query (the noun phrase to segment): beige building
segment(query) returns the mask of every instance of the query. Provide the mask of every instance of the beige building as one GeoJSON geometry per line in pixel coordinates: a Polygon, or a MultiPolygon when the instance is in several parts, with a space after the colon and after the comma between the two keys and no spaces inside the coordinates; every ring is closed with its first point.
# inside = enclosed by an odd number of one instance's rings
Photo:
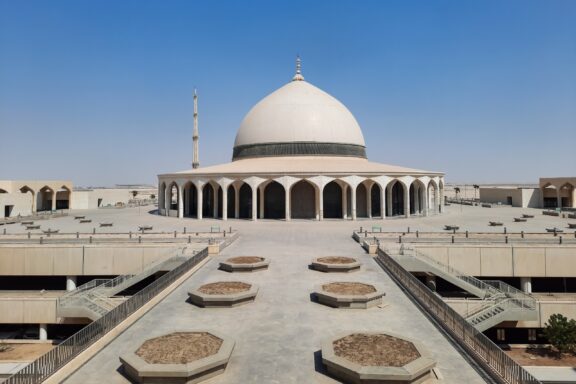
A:
{"type": "Polygon", "coordinates": [[[39,180],[27,180],[23,181],[9,180],[0,181],[0,213],[1,217],[27,216],[40,211],[51,211],[63,209],[69,209],[71,206],[73,191],[72,184],[70,181],[56,180],[45,181],[39,180]]]}
{"type": "Polygon", "coordinates": [[[510,205],[514,207],[529,208],[536,208],[541,207],[541,192],[538,188],[520,187],[505,187],[480,187],[480,191],[479,194],[481,202],[486,203],[510,205]]]}
{"type": "Polygon", "coordinates": [[[160,215],[201,218],[285,219],[300,218],[321,220],[329,218],[346,219],[422,215],[441,212],[443,205],[444,175],[440,172],[433,172],[371,162],[367,160],[365,143],[360,127],[351,112],[335,98],[304,80],[298,61],[296,74],[292,81],[264,98],[250,110],[243,120],[237,133],[231,163],[159,175],[158,194],[160,215]]]}
{"type": "Polygon", "coordinates": [[[576,208],[576,177],[558,177],[556,178],[540,178],[539,185],[541,191],[542,201],[542,208],[576,208]]]}

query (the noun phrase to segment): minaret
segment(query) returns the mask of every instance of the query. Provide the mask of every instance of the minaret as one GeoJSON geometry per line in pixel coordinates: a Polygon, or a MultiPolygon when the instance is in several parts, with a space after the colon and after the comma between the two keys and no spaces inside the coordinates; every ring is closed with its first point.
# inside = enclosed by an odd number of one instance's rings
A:
{"type": "Polygon", "coordinates": [[[301,72],[301,60],[299,55],[297,55],[296,62],[296,73],[292,80],[293,81],[303,81],[305,80],[301,72]]]}
{"type": "Polygon", "coordinates": [[[194,98],[193,96],[194,104],[194,111],[193,118],[194,122],[193,131],[193,157],[192,168],[195,169],[199,167],[199,156],[198,143],[199,139],[198,128],[198,109],[197,100],[198,98],[197,93],[195,88],[194,91],[194,98]]]}

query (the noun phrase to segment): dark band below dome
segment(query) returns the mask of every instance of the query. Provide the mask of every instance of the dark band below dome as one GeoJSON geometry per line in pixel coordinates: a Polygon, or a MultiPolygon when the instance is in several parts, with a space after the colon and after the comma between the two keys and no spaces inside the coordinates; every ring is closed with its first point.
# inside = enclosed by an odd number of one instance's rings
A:
{"type": "Polygon", "coordinates": [[[251,144],[234,147],[233,152],[233,160],[237,160],[245,158],[263,157],[300,156],[341,156],[367,158],[364,146],[354,144],[332,143],[306,142],[290,142],[288,143],[273,143],[251,144]]]}

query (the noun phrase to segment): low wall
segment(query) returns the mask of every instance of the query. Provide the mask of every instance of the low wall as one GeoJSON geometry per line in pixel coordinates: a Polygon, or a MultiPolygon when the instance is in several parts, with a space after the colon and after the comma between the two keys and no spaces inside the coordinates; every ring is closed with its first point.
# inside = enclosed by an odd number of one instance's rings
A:
{"type": "Polygon", "coordinates": [[[178,250],[186,247],[190,248],[189,244],[125,244],[120,246],[110,245],[18,245],[0,246],[0,275],[9,276],[20,276],[29,275],[44,276],[117,275],[138,272],[145,266],[155,261],[165,259],[171,256],[178,250]]]}
{"type": "Polygon", "coordinates": [[[576,277],[576,246],[572,245],[453,245],[422,245],[412,243],[413,247],[424,254],[469,275],[483,277],[576,277]]]}

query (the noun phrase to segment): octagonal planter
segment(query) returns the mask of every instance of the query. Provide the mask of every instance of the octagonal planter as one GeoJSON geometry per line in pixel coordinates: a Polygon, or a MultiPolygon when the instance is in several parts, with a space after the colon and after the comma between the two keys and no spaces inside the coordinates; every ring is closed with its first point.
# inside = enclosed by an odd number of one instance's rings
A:
{"type": "Polygon", "coordinates": [[[191,384],[201,382],[224,372],[233,350],[235,343],[231,338],[213,331],[202,330],[198,331],[178,331],[148,340],[139,347],[137,351],[123,355],[119,358],[125,373],[132,381],[139,383],[162,383],[191,384]],[[186,347],[189,342],[184,335],[208,335],[212,338],[222,340],[218,350],[206,356],[193,360],[182,362],[181,350],[186,347]],[[152,362],[147,356],[143,356],[138,352],[149,342],[154,342],[154,348],[166,347],[179,350],[175,353],[174,361],[170,361],[170,356],[164,353],[162,357],[163,362],[152,362]],[[183,336],[180,345],[172,340],[161,340],[175,336],[183,336]]]}
{"type": "Polygon", "coordinates": [[[321,257],[314,259],[311,264],[312,268],[318,271],[330,273],[331,272],[348,272],[359,271],[361,264],[355,258],[339,256],[327,256],[325,257],[321,257]]]}
{"type": "Polygon", "coordinates": [[[234,307],[254,301],[258,291],[258,287],[255,284],[236,281],[222,281],[203,285],[188,293],[191,302],[198,306],[210,308],[211,307],[234,307]],[[246,289],[240,290],[233,292],[223,292],[216,290],[212,292],[207,289],[217,284],[226,284],[229,283],[246,285],[246,289]]]}
{"type": "Polygon", "coordinates": [[[250,272],[267,269],[270,262],[266,259],[262,257],[252,256],[241,256],[230,258],[220,263],[220,269],[229,272],[250,272]]]}
{"type": "Polygon", "coordinates": [[[329,282],[315,287],[315,295],[319,303],[336,308],[361,309],[367,309],[382,304],[382,297],[386,294],[372,285],[355,282],[329,282]],[[356,287],[362,286],[372,288],[359,291],[361,292],[347,292],[351,289],[346,289],[345,285],[353,285],[356,287]],[[337,289],[341,287],[345,289],[337,289]]]}
{"type": "Polygon", "coordinates": [[[437,363],[422,343],[391,332],[361,332],[341,334],[324,342],[322,346],[322,360],[327,369],[328,374],[347,383],[362,384],[418,384],[435,377],[432,370],[437,363]],[[355,337],[359,339],[365,338],[364,342],[354,342],[355,337]],[[346,341],[342,346],[337,344],[341,341],[346,341]],[[358,352],[364,350],[364,354],[358,352]],[[379,338],[384,340],[379,342],[379,338]]]}

